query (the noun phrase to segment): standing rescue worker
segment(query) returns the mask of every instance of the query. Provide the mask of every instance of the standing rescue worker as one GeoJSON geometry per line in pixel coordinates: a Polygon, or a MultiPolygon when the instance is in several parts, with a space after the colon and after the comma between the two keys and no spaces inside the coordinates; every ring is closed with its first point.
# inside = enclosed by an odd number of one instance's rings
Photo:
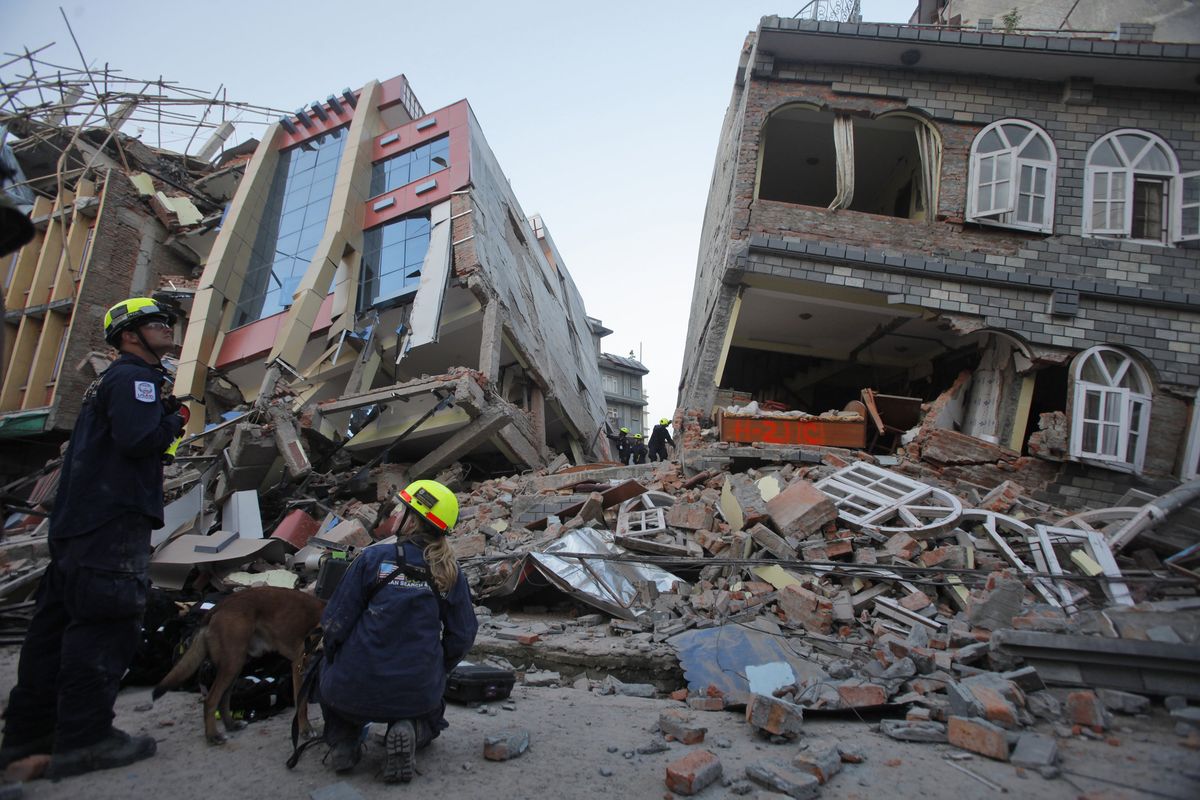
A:
{"type": "Polygon", "coordinates": [[[35,611],[20,654],[17,682],[8,699],[0,767],[31,754],[52,753],[46,776],[55,779],[130,764],[153,755],[157,747],[152,736],[131,736],[111,726],[119,683],[134,656],[146,602],[151,530],[163,525],[163,454],[184,428],[186,411],[162,390],[167,376],[160,359],[173,348],[174,313],[150,299],[138,296],[114,305],[104,317],[104,339],[120,351],[119,357],[87,389],[64,459],[49,528],[50,562],[39,586],[35,611]]]}
{"type": "Polygon", "coordinates": [[[626,427],[621,427],[618,434],[607,433],[607,426],[606,429],[606,437],[615,443],[617,448],[618,458],[621,464],[626,465],[630,464],[630,456],[631,442],[629,436],[629,429],[626,427]]]}
{"type": "Polygon", "coordinates": [[[324,738],[331,746],[329,765],[339,773],[350,771],[359,761],[366,726],[371,722],[386,722],[384,782],[411,782],[415,768],[415,752],[447,728],[443,695],[448,675],[472,647],[478,626],[466,578],[459,569],[447,537],[458,518],[458,502],[452,491],[436,481],[420,480],[410,484],[397,496],[404,507],[398,543],[369,546],[353,561],[330,600],[322,619],[326,658],[321,669],[317,687],[325,724],[324,738]]]}
{"type": "Polygon", "coordinates": [[[646,460],[647,450],[642,434],[638,433],[633,435],[633,442],[630,449],[630,453],[633,464],[643,464],[646,460]]]}
{"type": "Polygon", "coordinates": [[[675,444],[668,429],[669,419],[663,418],[653,427],[649,442],[649,461],[665,461],[669,458],[665,445],[670,444],[673,448],[675,444]]]}

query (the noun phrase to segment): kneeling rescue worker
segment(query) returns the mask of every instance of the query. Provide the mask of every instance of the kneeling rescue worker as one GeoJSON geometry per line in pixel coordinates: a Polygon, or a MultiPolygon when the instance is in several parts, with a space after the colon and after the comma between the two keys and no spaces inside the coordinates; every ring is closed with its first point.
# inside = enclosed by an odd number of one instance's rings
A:
{"type": "Polygon", "coordinates": [[[415,751],[428,743],[447,727],[443,695],[448,675],[472,647],[478,626],[465,576],[460,571],[447,537],[458,518],[458,500],[449,488],[432,480],[417,480],[398,493],[404,508],[397,544],[376,544],[365,549],[352,563],[328,603],[323,619],[326,659],[321,669],[317,691],[325,720],[325,741],[331,745],[329,764],[338,773],[350,771],[358,763],[368,723],[388,722],[385,739],[386,757],[382,778],[387,782],[410,782],[415,770],[415,751]]]}
{"type": "Polygon", "coordinates": [[[151,530],[163,526],[163,456],[185,426],[185,408],[163,391],[167,376],[160,359],[173,349],[174,313],[149,298],[137,297],[115,304],[104,317],[104,339],[121,354],[84,392],[81,409],[65,455],[48,534],[50,561],[37,593],[35,611],[21,651],[16,684],[9,695],[0,767],[30,755],[52,753],[46,775],[54,779],[131,764],[155,754],[157,744],[152,736],[131,736],[111,726],[119,683],[130,664],[139,641],[146,602],[151,530]]]}

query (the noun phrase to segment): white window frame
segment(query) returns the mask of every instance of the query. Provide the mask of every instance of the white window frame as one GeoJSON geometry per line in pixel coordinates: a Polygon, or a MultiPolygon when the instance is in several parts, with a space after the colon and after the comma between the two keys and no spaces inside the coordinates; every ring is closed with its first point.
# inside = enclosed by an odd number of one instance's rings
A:
{"type": "MultiPolygon", "coordinates": [[[[1082,230],[1084,236],[1111,238],[1123,238],[1138,242],[1163,245],[1181,241],[1180,235],[1183,210],[1181,202],[1183,186],[1176,156],[1173,149],[1160,137],[1150,132],[1138,129],[1119,129],[1106,134],[1092,144],[1086,157],[1082,230]],[[1140,176],[1165,180],[1168,196],[1164,205],[1164,221],[1166,225],[1166,240],[1152,239],[1136,239],[1132,237],[1135,181],[1140,176]],[[1103,202],[1110,205],[1124,202],[1121,227],[1113,226],[1111,215],[1105,214],[1105,224],[1093,226],[1093,212],[1095,204],[1096,178],[1100,175],[1109,175],[1103,202]],[[1093,158],[1099,149],[1109,141],[1113,141],[1115,152],[1124,163],[1120,166],[1092,165],[1093,158]],[[1156,169],[1139,166],[1142,157],[1154,147],[1160,147],[1170,162],[1169,169],[1156,169]],[[1138,136],[1145,142],[1136,154],[1127,152],[1119,139],[1123,136],[1138,136]],[[1112,178],[1115,174],[1123,176],[1123,186],[1119,196],[1112,192],[1112,178]]],[[[1193,177],[1198,173],[1189,173],[1186,177],[1193,177]]],[[[1199,234],[1186,239],[1200,238],[1199,234]]]]}
{"type": "Polygon", "coordinates": [[[1200,476],[1200,390],[1198,390],[1193,404],[1188,439],[1183,458],[1181,473],[1181,478],[1186,481],[1200,476]]]}
{"type": "Polygon", "coordinates": [[[1057,164],[1057,152],[1052,138],[1039,126],[1027,120],[1008,118],[990,124],[979,132],[972,143],[967,198],[967,219],[973,222],[1048,233],[1053,229],[1057,164]],[[1021,190],[1020,178],[1026,168],[1033,170],[1035,186],[1037,170],[1045,170],[1045,191],[1041,220],[1021,220],[1016,218],[1021,190]],[[990,207],[984,208],[979,206],[979,195],[983,187],[983,167],[986,161],[993,163],[992,180],[986,185],[992,187],[990,207]],[[1044,142],[1049,152],[1048,159],[1021,158],[1020,153],[1035,137],[1044,142]],[[983,154],[977,150],[980,144],[993,130],[1006,147],[983,154]],[[1019,141],[1010,141],[1004,126],[1018,126],[1026,130],[1026,135],[1019,141]],[[997,204],[995,188],[1002,184],[1008,184],[1008,195],[1005,202],[997,204]]]}
{"type": "Polygon", "coordinates": [[[1150,384],[1148,376],[1130,355],[1115,348],[1102,345],[1091,348],[1077,356],[1073,364],[1074,399],[1071,423],[1070,451],[1073,458],[1123,471],[1141,472],[1144,461],[1151,407],[1150,384]],[[1089,362],[1094,362],[1105,379],[1104,384],[1083,379],[1083,370],[1089,362]],[[1092,425],[1098,427],[1095,449],[1085,449],[1085,430],[1092,425]],[[1088,396],[1100,397],[1098,416],[1092,419],[1086,415],[1088,396]],[[1115,449],[1105,450],[1103,431],[1105,427],[1115,429],[1116,436],[1115,449]],[[1122,360],[1111,371],[1102,358],[1102,353],[1114,353],[1122,360]],[[1106,414],[1107,409],[1116,414],[1106,414]]]}
{"type": "Polygon", "coordinates": [[[1175,179],[1172,189],[1172,229],[1175,233],[1176,237],[1175,241],[1188,241],[1200,239],[1200,171],[1179,174],[1175,179]],[[1188,182],[1195,182],[1197,186],[1197,201],[1184,204],[1183,199],[1188,182]],[[1196,227],[1196,232],[1191,234],[1184,234],[1183,222],[1185,218],[1191,219],[1196,227]]]}

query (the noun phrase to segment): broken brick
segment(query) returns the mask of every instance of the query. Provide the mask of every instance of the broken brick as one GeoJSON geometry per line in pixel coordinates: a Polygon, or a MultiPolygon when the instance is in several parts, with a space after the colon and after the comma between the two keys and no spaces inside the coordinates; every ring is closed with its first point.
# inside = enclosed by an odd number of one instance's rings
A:
{"type": "Polygon", "coordinates": [[[1088,727],[1097,732],[1104,730],[1107,726],[1103,704],[1093,691],[1079,691],[1068,693],[1066,703],[1066,711],[1068,719],[1071,723],[1088,727]]]}
{"type": "Polygon", "coordinates": [[[791,739],[799,735],[803,725],[803,710],[800,706],[772,697],[754,694],[746,706],[746,721],[755,728],[766,733],[791,739]]]}
{"type": "Polygon", "coordinates": [[[832,601],[795,584],[784,587],[778,594],[778,606],[789,623],[802,625],[806,630],[814,633],[827,634],[832,630],[833,618],[833,605],[832,601]]]}
{"type": "Polygon", "coordinates": [[[820,784],[824,785],[841,770],[842,760],[836,745],[827,742],[818,741],[809,743],[807,748],[799,752],[793,759],[793,765],[803,771],[807,772],[817,778],[820,784]]]}
{"type": "Polygon", "coordinates": [[[910,561],[914,559],[921,549],[921,544],[906,533],[901,532],[897,532],[890,537],[883,547],[884,551],[890,555],[910,561]]]}
{"type": "Polygon", "coordinates": [[[831,499],[813,484],[803,480],[796,480],[766,504],[767,512],[778,531],[785,536],[804,537],[821,530],[822,526],[836,519],[837,511],[831,499]]]}
{"type": "Polygon", "coordinates": [[[870,707],[883,705],[887,700],[887,693],[883,687],[873,683],[845,683],[837,686],[837,691],[843,707],[870,707]]]}
{"type": "Polygon", "coordinates": [[[666,786],[673,792],[684,795],[694,795],[720,778],[723,772],[721,762],[715,754],[706,750],[695,750],[667,765],[666,770],[666,786]]]}
{"type": "Polygon", "coordinates": [[[659,728],[662,733],[684,744],[694,744],[703,741],[707,731],[706,727],[695,725],[691,715],[679,709],[668,709],[661,712],[659,716],[659,728]]]}
{"type": "Polygon", "coordinates": [[[1003,729],[985,720],[951,716],[948,722],[947,733],[950,744],[955,746],[996,760],[1009,761],[1007,737],[1003,729]]]}
{"type": "Polygon", "coordinates": [[[746,766],[746,775],[751,781],[773,792],[780,793],[799,800],[816,797],[820,790],[820,784],[817,778],[784,762],[772,759],[768,759],[746,766]]]}

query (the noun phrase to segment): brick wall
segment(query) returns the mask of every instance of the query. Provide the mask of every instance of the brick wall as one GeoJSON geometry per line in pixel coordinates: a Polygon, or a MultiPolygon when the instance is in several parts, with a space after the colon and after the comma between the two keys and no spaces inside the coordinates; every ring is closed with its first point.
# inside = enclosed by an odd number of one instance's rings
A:
{"type": "Polygon", "coordinates": [[[144,286],[132,287],[140,260],[145,260],[149,267],[148,288],[157,286],[161,277],[167,275],[191,275],[191,266],[163,244],[167,232],[153,215],[146,203],[122,172],[112,170],[104,178],[103,195],[88,258],[78,292],[55,390],[54,408],[47,426],[61,432],[69,432],[78,414],[80,398],[95,376],[90,369],[76,370],[89,351],[102,351],[108,349],[103,337],[103,318],[109,307],[136,292],[146,294],[149,290],[144,286]],[[149,248],[143,257],[142,247],[149,248]]]}

